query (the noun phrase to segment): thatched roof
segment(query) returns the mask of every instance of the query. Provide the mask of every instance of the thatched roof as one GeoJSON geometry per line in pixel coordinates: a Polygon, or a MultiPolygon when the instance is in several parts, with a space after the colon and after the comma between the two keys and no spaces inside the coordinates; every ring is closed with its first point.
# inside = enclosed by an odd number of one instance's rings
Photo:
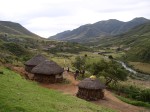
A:
{"type": "Polygon", "coordinates": [[[103,84],[97,79],[85,78],[85,79],[81,81],[78,85],[78,87],[88,89],[104,89],[105,87],[105,85],[103,84]]]}
{"type": "Polygon", "coordinates": [[[44,55],[39,54],[35,56],[26,62],[25,61],[25,65],[30,65],[35,66],[46,60],[46,57],[42,56],[44,55]]]}
{"type": "Polygon", "coordinates": [[[48,75],[55,74],[53,75],[61,73],[65,70],[56,63],[52,61],[45,60],[45,61],[41,63],[35,67],[33,68],[31,72],[35,74],[43,74],[48,75]]]}

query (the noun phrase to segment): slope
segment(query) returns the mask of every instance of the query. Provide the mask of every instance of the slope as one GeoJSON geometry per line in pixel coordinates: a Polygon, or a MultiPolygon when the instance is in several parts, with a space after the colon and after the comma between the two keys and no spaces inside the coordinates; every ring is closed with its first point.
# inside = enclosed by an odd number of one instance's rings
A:
{"type": "Polygon", "coordinates": [[[88,43],[90,42],[99,40],[104,37],[108,36],[112,36],[126,32],[132,28],[139,25],[149,21],[150,20],[140,17],[142,18],[134,18],[133,20],[126,22],[121,21],[114,19],[112,19],[104,21],[97,22],[93,24],[89,24],[81,26],[78,28],[71,31],[67,31],[60,33],[57,34],[49,38],[50,39],[58,40],[69,41],[77,42],[82,43],[88,43]]]}
{"type": "Polygon", "coordinates": [[[9,21],[0,21],[0,33],[6,33],[7,35],[7,33],[15,35],[24,35],[34,37],[39,38],[41,37],[31,32],[18,23],[11,22],[9,21]]]}
{"type": "Polygon", "coordinates": [[[69,95],[65,95],[59,92],[53,90],[49,90],[41,87],[39,86],[35,83],[27,81],[26,80],[21,78],[20,75],[13,72],[9,70],[3,68],[3,70],[4,74],[0,74],[0,86],[1,90],[0,95],[0,111],[3,112],[85,112],[83,111],[90,112],[94,112],[98,111],[107,112],[114,112],[114,111],[104,108],[100,106],[97,106],[93,104],[79,99],[75,97],[73,97],[69,95]]]}
{"type": "Polygon", "coordinates": [[[128,51],[126,51],[126,56],[125,56],[127,60],[134,61],[138,61],[150,63],[150,49],[149,51],[150,47],[150,22],[146,23],[145,23],[136,27],[132,29],[126,33],[116,36],[112,38],[103,39],[103,41],[99,41],[99,45],[102,46],[123,46],[123,49],[128,49],[128,51]]]}

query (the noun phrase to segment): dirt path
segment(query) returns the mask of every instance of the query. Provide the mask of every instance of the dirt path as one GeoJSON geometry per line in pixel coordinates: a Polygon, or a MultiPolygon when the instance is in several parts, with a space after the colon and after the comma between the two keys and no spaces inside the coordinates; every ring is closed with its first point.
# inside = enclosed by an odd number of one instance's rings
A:
{"type": "Polygon", "coordinates": [[[104,100],[94,101],[92,102],[98,105],[103,105],[105,107],[111,108],[119,111],[120,112],[150,112],[150,110],[147,110],[142,107],[138,107],[128,104],[124,102],[123,102],[117,98],[113,95],[112,94],[110,91],[105,90],[105,96],[104,100]]]}
{"type": "MultiPolygon", "coordinates": [[[[95,101],[91,101],[94,103],[98,105],[103,105],[105,107],[111,108],[116,110],[120,112],[148,112],[150,111],[143,109],[145,108],[139,107],[138,107],[128,104],[124,102],[123,102],[114,96],[113,97],[112,93],[106,90],[105,91],[105,96],[103,100],[95,101]]],[[[74,78],[72,73],[69,73],[65,72],[64,74],[64,78],[65,78],[71,82],[71,84],[67,85],[56,84],[48,85],[42,85],[45,87],[52,89],[58,90],[65,93],[66,94],[70,94],[75,96],[78,90],[77,83],[78,85],[79,81],[76,81],[74,78]]]]}
{"type": "Polygon", "coordinates": [[[54,89],[62,92],[65,94],[70,94],[76,96],[76,94],[78,90],[77,85],[79,82],[80,81],[76,81],[74,78],[72,73],[70,73],[64,72],[63,77],[71,82],[68,84],[58,84],[60,83],[54,84],[40,84],[43,86],[50,89],[54,89]]]}
{"type": "MultiPolygon", "coordinates": [[[[96,101],[92,101],[92,103],[94,103],[98,105],[102,105],[102,106],[116,110],[119,112],[150,112],[150,110],[147,110],[141,107],[137,107],[126,103],[124,102],[123,102],[114,96],[113,96],[111,92],[107,90],[105,90],[105,96],[103,100],[96,101]]],[[[70,81],[70,83],[68,84],[41,84],[41,86],[51,89],[57,90],[63,92],[65,94],[70,94],[74,96],[75,96],[78,90],[77,83],[78,85],[79,81],[76,81],[74,78],[72,73],[64,72],[63,77],[66,79],[70,81]]],[[[20,73],[27,73],[21,68],[16,68],[14,69],[20,73]]]]}

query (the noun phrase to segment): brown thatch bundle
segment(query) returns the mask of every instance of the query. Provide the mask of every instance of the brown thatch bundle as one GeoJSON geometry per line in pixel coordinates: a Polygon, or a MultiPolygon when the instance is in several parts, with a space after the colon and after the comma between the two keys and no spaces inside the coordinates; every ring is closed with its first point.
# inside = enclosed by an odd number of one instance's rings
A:
{"type": "Polygon", "coordinates": [[[81,81],[78,85],[79,88],[90,89],[104,89],[105,87],[105,85],[101,83],[98,79],[86,78],[85,79],[81,81]]]}
{"type": "Polygon", "coordinates": [[[58,74],[59,74],[63,72],[65,70],[56,63],[52,61],[46,60],[45,61],[41,63],[35,67],[33,68],[31,72],[35,74],[41,74],[48,75],[55,74],[53,75],[58,74]]]}
{"type": "Polygon", "coordinates": [[[39,54],[35,56],[26,62],[25,61],[25,65],[30,66],[35,66],[46,60],[46,57],[42,56],[44,55],[39,54]]]}

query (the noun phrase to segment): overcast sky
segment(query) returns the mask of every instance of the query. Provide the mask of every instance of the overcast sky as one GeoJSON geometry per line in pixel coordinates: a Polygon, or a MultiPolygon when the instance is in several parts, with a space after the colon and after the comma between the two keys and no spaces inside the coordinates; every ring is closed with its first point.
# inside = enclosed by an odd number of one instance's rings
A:
{"type": "Polygon", "coordinates": [[[124,21],[128,21],[136,17],[146,17],[144,18],[150,19],[150,0],[0,0],[0,20],[6,21],[10,21],[19,23],[25,27],[29,30],[43,37],[48,37],[57,33],[67,30],[71,30],[85,24],[92,23],[103,20],[114,19],[116,19],[124,21]]]}

